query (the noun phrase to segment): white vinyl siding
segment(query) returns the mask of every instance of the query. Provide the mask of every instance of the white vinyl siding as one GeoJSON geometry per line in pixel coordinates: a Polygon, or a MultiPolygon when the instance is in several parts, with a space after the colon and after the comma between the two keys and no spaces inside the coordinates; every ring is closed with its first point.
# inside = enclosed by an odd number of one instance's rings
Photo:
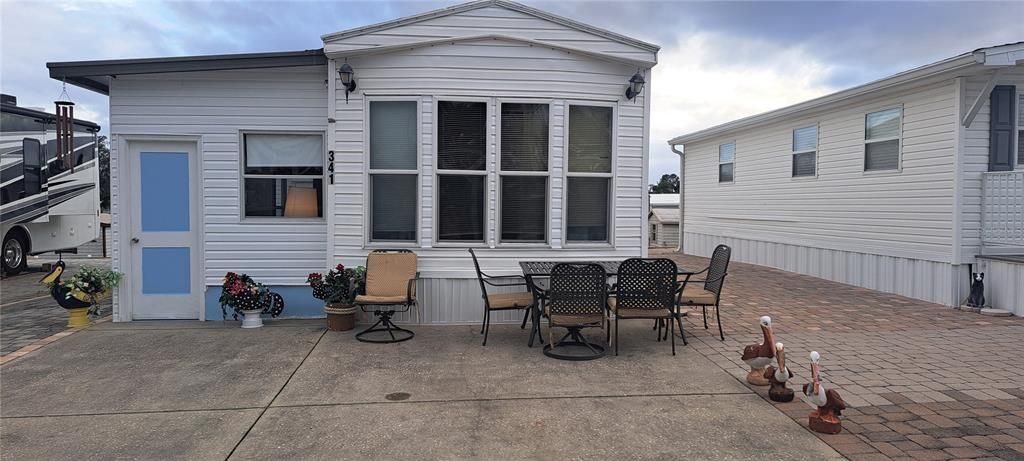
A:
{"type": "Polygon", "coordinates": [[[800,128],[793,130],[792,145],[792,177],[800,177],[815,176],[816,172],[818,135],[818,129],[817,125],[800,128]]]}
{"type": "MultiPolygon", "coordinates": [[[[719,137],[685,145],[685,232],[706,235],[907,258],[949,262],[952,239],[954,148],[956,128],[953,82],[949,81],[853,100],[811,116],[782,118],[770,124],[723,134],[719,137]],[[902,105],[902,173],[896,181],[891,174],[863,174],[865,114],[902,105]],[[784,161],[792,152],[792,128],[818,123],[818,181],[792,181],[791,163],[784,161]],[[743,178],[729,187],[716,187],[719,144],[729,141],[742,147],[743,178]]],[[[736,247],[733,255],[740,257],[745,249],[736,247]]]]}
{"type": "Polygon", "coordinates": [[[901,133],[902,127],[902,108],[891,108],[869,113],[865,115],[864,137],[865,141],[864,171],[900,170],[901,133]]]}
{"type": "MultiPolygon", "coordinates": [[[[264,284],[301,285],[309,272],[327,267],[327,225],[322,219],[315,222],[244,220],[241,211],[240,134],[245,131],[292,132],[327,131],[327,92],[324,84],[325,66],[289,68],[192,72],[145,75],[125,75],[111,80],[109,101],[112,159],[117,159],[120,137],[127,135],[179,135],[200,136],[203,228],[201,237],[204,250],[205,281],[207,285],[219,285],[225,272],[242,269],[264,284]]],[[[117,189],[120,172],[112,161],[111,182],[113,229],[117,227],[124,211],[117,189]]],[[[116,230],[112,247],[115,260],[119,257],[116,230]]]]}

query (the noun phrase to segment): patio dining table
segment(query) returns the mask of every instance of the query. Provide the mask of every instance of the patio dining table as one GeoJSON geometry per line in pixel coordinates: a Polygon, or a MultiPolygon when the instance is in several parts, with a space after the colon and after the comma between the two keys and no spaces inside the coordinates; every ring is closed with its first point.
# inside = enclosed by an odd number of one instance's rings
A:
{"type": "MultiPolygon", "coordinates": [[[[535,309],[528,346],[532,347],[535,337],[540,335],[541,324],[540,320],[543,313],[543,296],[537,295],[546,291],[538,285],[537,280],[549,277],[555,265],[566,262],[581,262],[579,261],[520,261],[520,265],[529,288],[532,293],[539,298],[535,304],[535,309]]],[[[616,277],[620,264],[625,260],[604,260],[602,261],[583,261],[589,263],[595,263],[603,267],[609,278],[616,277]]],[[[686,276],[688,281],[690,276],[699,272],[677,267],[677,276],[686,276]]]]}

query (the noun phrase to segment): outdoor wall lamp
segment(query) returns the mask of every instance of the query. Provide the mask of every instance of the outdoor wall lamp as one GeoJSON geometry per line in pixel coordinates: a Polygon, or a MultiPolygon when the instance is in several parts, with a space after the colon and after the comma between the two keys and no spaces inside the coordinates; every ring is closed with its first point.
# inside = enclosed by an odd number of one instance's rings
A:
{"type": "Polygon", "coordinates": [[[639,71],[630,78],[629,82],[629,86],[627,87],[625,95],[626,95],[627,99],[632,100],[641,93],[644,87],[645,83],[643,75],[639,71]]]}
{"type": "Polygon", "coordinates": [[[354,72],[352,67],[345,61],[338,71],[341,82],[345,89],[346,103],[348,102],[348,94],[356,90],[356,83],[354,77],[354,72]]]}

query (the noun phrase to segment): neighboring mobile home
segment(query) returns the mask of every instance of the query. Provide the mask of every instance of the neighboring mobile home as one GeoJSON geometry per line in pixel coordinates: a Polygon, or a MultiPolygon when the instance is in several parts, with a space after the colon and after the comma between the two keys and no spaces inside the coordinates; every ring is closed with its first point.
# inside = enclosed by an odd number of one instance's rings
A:
{"type": "Polygon", "coordinates": [[[128,275],[115,299],[114,320],[161,318],[220,319],[219,286],[226,271],[247,272],[285,296],[287,316],[322,316],[322,303],[313,299],[305,283],[307,274],[339,264],[360,265],[374,248],[408,248],[419,254],[421,321],[437,323],[478,322],[483,308],[468,248],[477,249],[484,271],[515,274],[522,259],[608,259],[643,255],[646,251],[646,184],[649,136],[650,70],[657,60],[657,46],[508,1],[487,0],[323,36],[324,49],[296,52],[105,61],[49,63],[51,77],[109,95],[112,151],[113,266],[128,275]]]}
{"type": "Polygon", "coordinates": [[[679,241],[679,194],[649,194],[650,211],[648,216],[649,234],[649,246],[656,247],[677,248],[679,241]]]}
{"type": "Polygon", "coordinates": [[[820,98],[673,138],[669,143],[680,155],[683,187],[682,250],[706,257],[719,242],[731,245],[736,259],[953,306],[959,304],[968,294],[969,269],[986,272],[989,304],[1024,316],[1024,259],[1014,256],[1024,254],[1024,42],[985,48],[820,98]]]}

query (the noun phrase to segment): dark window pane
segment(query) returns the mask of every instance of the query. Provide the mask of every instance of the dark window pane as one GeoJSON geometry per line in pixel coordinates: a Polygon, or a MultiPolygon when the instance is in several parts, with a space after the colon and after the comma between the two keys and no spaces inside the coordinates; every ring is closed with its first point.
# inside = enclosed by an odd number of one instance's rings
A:
{"type": "Polygon", "coordinates": [[[371,101],[370,106],[370,169],[385,169],[412,170],[417,168],[417,103],[413,101],[371,101]]]}
{"type": "MultiPolygon", "coordinates": [[[[1018,150],[1018,160],[1017,162],[1019,166],[1024,166],[1024,130],[1020,130],[1017,132],[1018,150]]],[[[1024,107],[1022,107],[1021,111],[1024,111],[1024,107]]],[[[1024,102],[1022,102],[1022,106],[1024,106],[1024,102]]],[[[1024,101],[1024,99],[1021,100],[1024,101]]]]}
{"type": "Polygon", "coordinates": [[[482,102],[440,101],[438,105],[438,168],[456,170],[484,170],[486,159],[486,142],[487,104],[482,102]]]}
{"type": "Polygon", "coordinates": [[[371,176],[371,200],[372,204],[371,223],[371,240],[378,241],[384,240],[397,241],[416,241],[417,181],[417,175],[390,175],[376,174],[371,176]]]}
{"type": "Polygon", "coordinates": [[[279,216],[301,218],[323,217],[323,207],[322,180],[317,179],[244,178],[245,194],[245,216],[249,217],[272,216],[279,216]]]}
{"type": "Polygon", "coordinates": [[[547,181],[547,177],[523,176],[503,176],[501,180],[501,242],[542,242],[546,240],[547,181]]]}
{"type": "Polygon", "coordinates": [[[608,208],[610,178],[592,178],[570,177],[568,181],[568,192],[566,237],[568,241],[584,241],[601,242],[608,241],[609,217],[609,206],[608,208]]]}
{"type": "Polygon", "coordinates": [[[549,107],[545,104],[503,103],[501,107],[501,169],[505,171],[548,171],[549,107]]]}
{"type": "Polygon", "coordinates": [[[467,241],[482,242],[484,238],[484,223],[485,205],[484,198],[485,176],[453,175],[439,175],[438,180],[439,207],[437,219],[439,228],[438,233],[438,239],[442,241],[467,241]]]}
{"type": "Polygon", "coordinates": [[[612,138],[612,107],[582,106],[571,105],[570,109],[569,126],[569,172],[594,172],[607,173],[611,172],[612,138]]]}
{"type": "Polygon", "coordinates": [[[887,141],[868,143],[865,148],[865,170],[893,170],[898,169],[899,163],[899,139],[887,141]]]}
{"type": "Polygon", "coordinates": [[[719,164],[719,182],[733,182],[733,166],[732,162],[727,164],[719,164]]]}
{"type": "Polygon", "coordinates": [[[792,161],[792,174],[794,177],[799,176],[811,176],[815,175],[815,152],[805,152],[807,153],[794,154],[792,161]]]}

